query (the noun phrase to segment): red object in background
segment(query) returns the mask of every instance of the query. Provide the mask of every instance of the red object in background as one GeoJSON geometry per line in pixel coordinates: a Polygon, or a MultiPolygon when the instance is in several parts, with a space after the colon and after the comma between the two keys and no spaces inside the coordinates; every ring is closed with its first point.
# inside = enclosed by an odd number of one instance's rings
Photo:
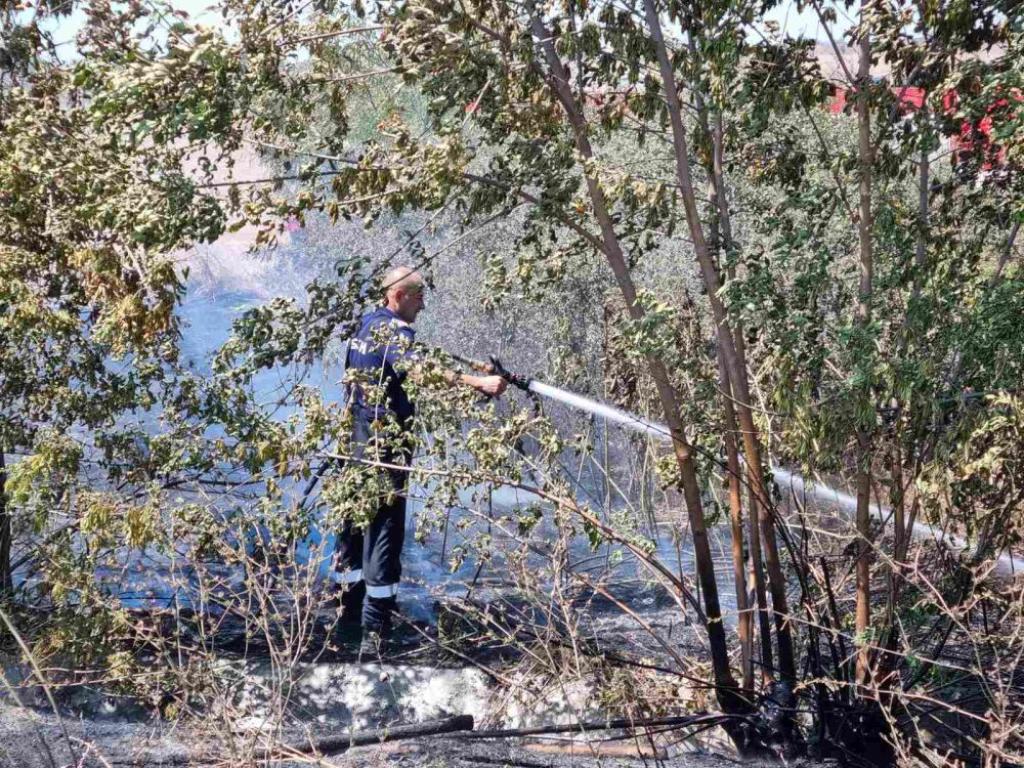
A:
{"type": "MultiPolygon", "coordinates": [[[[961,124],[957,135],[952,136],[950,140],[954,165],[961,162],[968,154],[978,153],[982,155],[981,169],[989,171],[1006,163],[1006,149],[992,142],[994,122],[1007,116],[1014,103],[1024,104],[1024,93],[1014,88],[1009,96],[996,99],[987,107],[985,116],[974,121],[964,120],[961,124]]],[[[898,101],[901,113],[906,114],[922,108],[925,101],[924,89],[915,87],[891,87],[892,94],[898,101]]],[[[848,94],[855,94],[855,90],[835,87],[828,108],[833,115],[841,113],[847,108],[848,94]]],[[[943,109],[946,115],[952,116],[956,113],[959,100],[956,90],[948,90],[943,97],[943,109]]]]}
{"type": "Polygon", "coordinates": [[[924,89],[916,87],[905,86],[898,88],[892,88],[893,92],[899,101],[903,109],[908,111],[920,109],[924,106],[925,96],[924,89]]]}
{"type": "Polygon", "coordinates": [[[840,114],[845,110],[846,104],[846,98],[847,90],[833,86],[832,98],[828,107],[830,113],[835,114],[840,114]]]}
{"type": "MultiPolygon", "coordinates": [[[[903,113],[915,111],[923,106],[925,98],[924,90],[916,87],[905,86],[903,87],[892,87],[890,90],[899,103],[901,112],[903,113]]],[[[842,113],[847,106],[848,93],[855,95],[855,89],[847,89],[834,87],[831,101],[829,105],[829,111],[834,114],[842,113]]]]}
{"type": "MultiPolygon", "coordinates": [[[[1014,88],[1008,95],[996,99],[986,107],[984,116],[973,121],[965,120],[960,125],[959,133],[951,139],[954,160],[955,164],[969,154],[981,154],[981,169],[988,171],[1005,164],[1006,158],[1005,148],[993,142],[993,130],[996,122],[1011,116],[1014,104],[1020,105],[1024,100],[1024,93],[1014,88]]],[[[959,97],[957,91],[949,90],[943,97],[943,109],[947,115],[955,115],[959,104],[959,97]]]]}

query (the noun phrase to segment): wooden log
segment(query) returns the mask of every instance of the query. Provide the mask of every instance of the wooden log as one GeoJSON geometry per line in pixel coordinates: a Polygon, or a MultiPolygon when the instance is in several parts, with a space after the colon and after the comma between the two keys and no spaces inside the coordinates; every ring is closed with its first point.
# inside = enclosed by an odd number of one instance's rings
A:
{"type": "MultiPolygon", "coordinates": [[[[473,730],[474,720],[471,715],[460,715],[443,719],[385,727],[322,737],[303,744],[286,744],[256,748],[251,753],[238,756],[254,761],[282,760],[292,756],[311,754],[331,755],[339,753],[353,747],[473,730]]],[[[192,751],[180,748],[163,752],[154,750],[107,755],[108,764],[120,766],[147,766],[157,764],[167,766],[197,765],[223,762],[228,756],[203,750],[192,751]]]]}
{"type": "Polygon", "coordinates": [[[402,724],[376,729],[324,737],[304,745],[297,745],[283,748],[296,752],[330,754],[341,752],[353,747],[427,736],[474,730],[474,720],[472,715],[460,715],[452,717],[418,723],[402,724]]]}
{"type": "Polygon", "coordinates": [[[577,722],[564,724],[511,729],[476,731],[459,735],[459,738],[471,739],[514,738],[527,736],[575,732],[614,730],[630,730],[648,727],[689,726],[706,726],[723,723],[730,720],[746,719],[742,717],[718,714],[665,717],[641,719],[629,719],[625,718],[603,721],[577,722]]]}

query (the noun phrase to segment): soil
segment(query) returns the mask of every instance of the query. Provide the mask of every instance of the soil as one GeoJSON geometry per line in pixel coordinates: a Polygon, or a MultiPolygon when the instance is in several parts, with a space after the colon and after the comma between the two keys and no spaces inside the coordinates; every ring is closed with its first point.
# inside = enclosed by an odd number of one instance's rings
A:
{"type": "MultiPolygon", "coordinates": [[[[7,666],[7,679],[16,683],[20,673],[19,706],[0,694],[0,768],[93,768],[264,765],[251,757],[264,742],[267,721],[290,723],[277,733],[277,743],[300,745],[361,730],[468,714],[474,717],[477,728],[513,728],[604,719],[592,689],[582,679],[553,687],[538,699],[516,698],[477,667],[445,655],[429,643],[419,643],[396,655],[393,663],[360,663],[344,649],[305,660],[298,666],[285,715],[274,720],[273,669],[266,657],[251,646],[245,656],[222,650],[223,676],[234,681],[229,702],[209,707],[208,714],[169,720],[129,699],[112,697],[108,691],[79,687],[57,691],[58,718],[41,689],[32,686],[27,668],[7,666]]],[[[588,732],[585,743],[570,734],[479,740],[455,735],[420,737],[354,748],[325,758],[273,763],[282,766],[317,765],[357,768],[380,766],[443,768],[506,766],[513,768],[575,768],[656,765],[672,768],[723,768],[737,764],[725,740],[682,741],[677,733],[658,734],[654,743],[636,743],[632,735],[619,731],[588,732]]],[[[608,651],[631,649],[652,662],[660,661],[657,647],[643,648],[652,639],[609,610],[592,629],[608,651]]],[[[652,599],[647,618],[662,633],[674,638],[682,652],[701,653],[689,626],[679,625],[676,612],[652,599]]],[[[478,647],[473,655],[478,664],[502,669],[502,654],[478,647]]]]}
{"type": "MultiPolygon", "coordinates": [[[[5,768],[50,768],[73,765],[77,768],[169,768],[173,766],[205,765],[227,767],[261,764],[245,758],[245,744],[216,738],[200,723],[186,725],[163,722],[112,722],[94,719],[64,717],[60,723],[52,712],[34,708],[23,709],[0,703],[0,767],[5,768]],[[65,729],[71,744],[65,739],[65,729]]],[[[283,768],[313,765],[359,768],[386,766],[397,768],[461,768],[465,766],[527,768],[633,768],[650,764],[671,768],[730,768],[739,765],[757,768],[768,763],[757,761],[739,761],[695,748],[655,759],[648,746],[638,751],[632,741],[620,741],[632,755],[602,754],[600,745],[571,745],[564,739],[517,738],[513,739],[473,740],[449,736],[434,736],[353,748],[345,752],[322,758],[274,762],[283,768]]],[[[824,768],[825,763],[788,762],[788,766],[824,768]]]]}
{"type": "MultiPolygon", "coordinates": [[[[7,679],[22,682],[19,707],[0,691],[0,768],[54,768],[73,764],[77,768],[212,765],[228,767],[261,764],[251,759],[254,747],[264,742],[261,729],[270,721],[291,723],[277,734],[279,743],[301,744],[326,736],[470,713],[479,727],[508,728],[604,719],[590,684],[580,679],[545,690],[542,697],[514,696],[479,668],[504,669],[507,649],[471,641],[459,646],[467,652],[461,659],[440,652],[429,643],[416,643],[386,668],[359,664],[349,647],[325,651],[323,642],[313,642],[318,652],[303,661],[283,719],[271,713],[274,671],[266,653],[227,621],[219,626],[217,644],[226,677],[234,681],[228,701],[173,722],[131,701],[112,698],[108,692],[81,688],[63,690],[57,700],[60,716],[55,715],[42,691],[32,687],[27,669],[7,666],[7,679]]],[[[655,744],[634,745],[629,734],[609,731],[588,735],[592,743],[573,742],[566,736],[479,740],[448,736],[417,738],[351,749],[318,762],[310,758],[276,765],[387,766],[546,768],[655,765],[672,767],[721,768],[737,764],[723,738],[673,743],[676,734],[661,734],[655,744]]],[[[668,649],[698,659],[706,653],[700,636],[674,601],[627,566],[612,588],[615,600],[625,602],[666,645],[662,646],[604,595],[580,592],[575,598],[586,604],[587,624],[579,627],[592,653],[634,656],[655,667],[675,667],[668,649]]],[[[436,638],[445,609],[438,605],[436,590],[422,588],[403,603],[422,631],[436,638]]],[[[479,583],[472,595],[477,608],[514,606],[502,586],[479,583]]],[[[476,636],[475,627],[458,619],[443,621],[445,634],[476,636]]]]}

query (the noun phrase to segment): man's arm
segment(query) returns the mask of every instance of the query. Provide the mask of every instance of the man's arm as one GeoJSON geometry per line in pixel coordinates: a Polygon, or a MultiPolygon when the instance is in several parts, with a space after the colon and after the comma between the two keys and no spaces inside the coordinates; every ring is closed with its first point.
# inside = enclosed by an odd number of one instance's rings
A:
{"type": "Polygon", "coordinates": [[[503,377],[496,375],[490,375],[478,376],[453,372],[458,382],[471,387],[483,394],[490,397],[497,397],[504,393],[507,387],[507,382],[503,377]]]}
{"type": "Polygon", "coordinates": [[[452,370],[447,370],[444,375],[449,384],[453,386],[461,385],[468,386],[489,397],[497,397],[504,393],[507,387],[507,382],[503,377],[496,375],[484,375],[480,376],[462,373],[452,370]]]}
{"type": "MultiPolygon", "coordinates": [[[[492,374],[476,375],[461,373],[453,370],[449,370],[444,373],[446,381],[453,386],[462,385],[469,386],[487,397],[497,397],[504,393],[508,384],[504,377],[492,374]]],[[[414,370],[416,365],[420,361],[412,342],[413,338],[412,333],[407,327],[400,327],[399,332],[405,340],[405,344],[395,345],[389,345],[385,352],[385,360],[394,366],[398,363],[404,363],[407,370],[400,373],[403,377],[410,368],[414,370]]]]}

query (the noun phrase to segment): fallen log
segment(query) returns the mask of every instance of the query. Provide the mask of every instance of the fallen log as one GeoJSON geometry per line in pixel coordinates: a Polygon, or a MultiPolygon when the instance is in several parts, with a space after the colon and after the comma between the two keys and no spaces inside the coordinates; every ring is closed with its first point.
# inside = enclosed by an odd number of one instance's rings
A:
{"type": "Polygon", "coordinates": [[[181,766],[220,763],[229,757],[238,757],[253,761],[283,760],[295,756],[313,754],[327,755],[340,753],[354,747],[473,730],[474,720],[471,715],[460,715],[443,719],[391,726],[323,737],[299,744],[279,744],[268,747],[258,747],[249,752],[243,751],[236,755],[227,755],[206,750],[188,750],[183,748],[161,751],[153,750],[107,755],[104,762],[119,766],[148,766],[156,764],[164,766],[181,766]]]}
{"type": "Polygon", "coordinates": [[[483,739],[514,738],[528,736],[574,732],[614,730],[630,730],[648,727],[685,726],[708,726],[743,718],[732,715],[716,714],[638,719],[623,718],[599,721],[581,721],[570,723],[522,728],[475,731],[459,734],[460,739],[483,739]]]}
{"type": "Polygon", "coordinates": [[[269,750],[267,756],[276,755],[283,751],[289,751],[305,753],[335,754],[353,747],[442,734],[472,731],[474,727],[473,715],[459,715],[442,719],[409,724],[401,724],[372,730],[358,731],[342,735],[324,737],[303,745],[285,746],[277,750],[269,750]]]}

